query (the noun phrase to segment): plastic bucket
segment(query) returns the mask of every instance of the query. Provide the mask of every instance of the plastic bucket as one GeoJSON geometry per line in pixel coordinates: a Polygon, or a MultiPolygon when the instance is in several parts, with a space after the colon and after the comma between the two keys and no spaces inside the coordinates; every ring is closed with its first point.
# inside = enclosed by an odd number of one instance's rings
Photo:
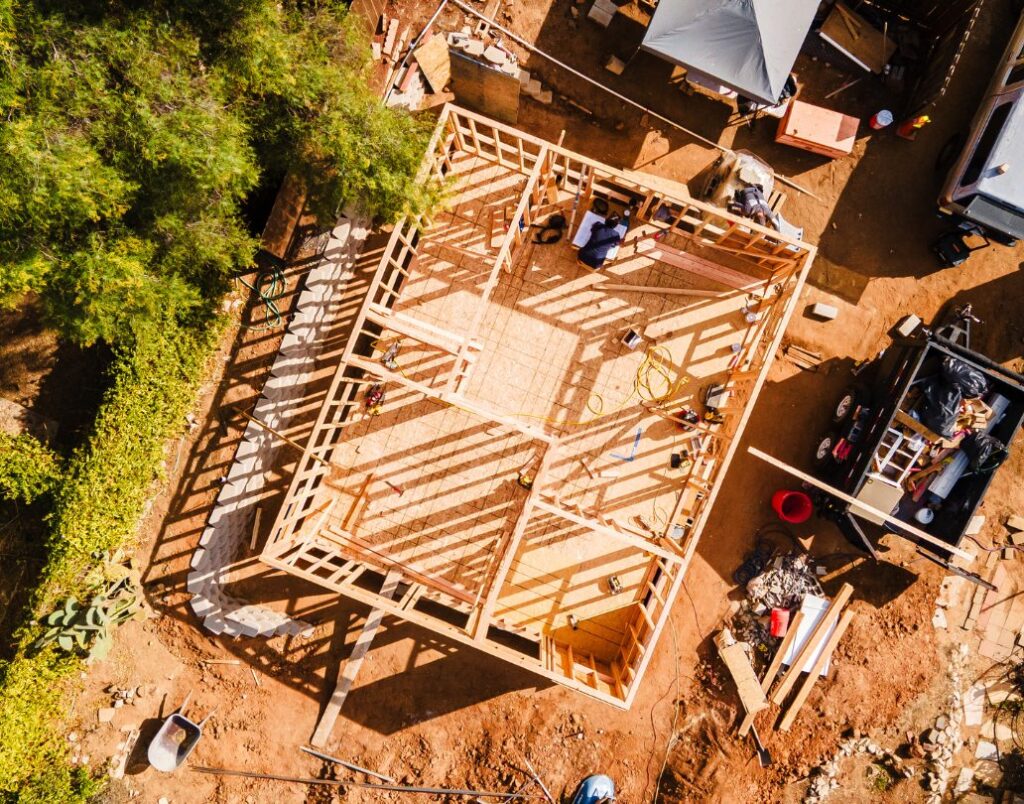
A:
{"type": "Polygon", "coordinates": [[[870,127],[875,130],[880,130],[892,124],[894,118],[892,112],[886,109],[882,109],[870,118],[869,123],[870,127]]]}
{"type": "Polygon", "coordinates": [[[813,504],[811,498],[806,494],[799,491],[781,490],[774,493],[771,499],[772,508],[782,521],[793,524],[803,523],[809,519],[813,512],[813,504]]]}

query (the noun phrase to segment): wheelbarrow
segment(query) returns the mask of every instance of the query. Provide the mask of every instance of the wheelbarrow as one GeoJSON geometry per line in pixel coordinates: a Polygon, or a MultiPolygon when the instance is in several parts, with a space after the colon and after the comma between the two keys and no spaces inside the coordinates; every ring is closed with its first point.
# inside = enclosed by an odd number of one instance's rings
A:
{"type": "Polygon", "coordinates": [[[176,711],[167,717],[156,734],[150,742],[147,749],[147,758],[151,766],[160,772],[171,773],[181,766],[194,749],[202,735],[203,727],[213,714],[213,710],[197,723],[185,716],[185,709],[191,696],[191,691],[176,711]]]}

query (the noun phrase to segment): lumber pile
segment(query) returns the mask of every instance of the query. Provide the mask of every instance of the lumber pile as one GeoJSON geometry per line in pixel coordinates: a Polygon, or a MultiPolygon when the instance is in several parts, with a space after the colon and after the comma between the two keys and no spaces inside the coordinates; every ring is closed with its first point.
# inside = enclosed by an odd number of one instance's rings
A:
{"type": "MultiPolygon", "coordinates": [[[[845,583],[831,601],[809,595],[790,623],[787,631],[766,672],[757,684],[756,692],[749,687],[749,680],[743,679],[747,687],[740,692],[745,714],[737,732],[744,737],[755,724],[756,715],[769,707],[768,701],[781,709],[775,726],[778,730],[789,731],[807,700],[819,677],[827,671],[831,657],[853,618],[853,612],[846,608],[853,591],[853,587],[845,583]],[[776,679],[784,665],[789,666],[776,685],[776,679]],[[765,700],[765,706],[756,705],[761,698],[765,700]]],[[[740,680],[727,660],[727,666],[739,686],[740,680]]]]}

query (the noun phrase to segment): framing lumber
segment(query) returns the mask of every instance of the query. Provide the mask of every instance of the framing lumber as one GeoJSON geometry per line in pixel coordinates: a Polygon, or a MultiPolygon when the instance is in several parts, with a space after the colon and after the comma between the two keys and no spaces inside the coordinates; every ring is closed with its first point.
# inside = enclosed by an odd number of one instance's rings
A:
{"type": "Polygon", "coordinates": [[[780,731],[789,731],[790,727],[806,701],[823,668],[850,624],[854,615],[853,611],[848,609],[843,614],[841,619],[829,638],[790,706],[784,715],[779,726],[780,731]]]}
{"type": "Polygon", "coordinates": [[[618,291],[672,295],[690,296],[706,298],[726,298],[734,294],[726,292],[709,291],[694,289],[622,284],[605,283],[595,286],[601,291],[618,291]]]}
{"type": "Polygon", "coordinates": [[[645,552],[672,562],[678,562],[682,556],[674,549],[667,549],[659,543],[626,530],[608,526],[577,513],[558,504],[553,504],[543,497],[539,497],[534,504],[538,509],[570,521],[576,524],[624,543],[645,552]]]}
{"type": "Polygon", "coordinates": [[[807,662],[827,637],[826,636],[839,619],[840,613],[852,594],[853,588],[850,584],[844,583],[836,597],[831,601],[829,606],[794,659],[787,672],[772,697],[773,702],[781,707],[807,662]]]}
{"type": "Polygon", "coordinates": [[[945,542],[908,523],[869,505],[842,491],[754,447],[748,447],[749,453],[799,479],[816,487],[862,511],[885,521],[936,547],[953,554],[967,561],[973,561],[973,556],[961,549],[945,542]]]}
{"type": "MultiPolygon", "coordinates": [[[[317,724],[310,741],[313,746],[320,748],[324,746],[328,740],[349,692],[354,684],[364,658],[382,621],[385,611],[374,607],[370,612],[348,658],[340,663],[335,688],[317,724]]],[[[388,571],[379,594],[387,598],[393,598],[400,580],[400,574],[394,571],[388,571]]]]}
{"type": "MultiPolygon", "coordinates": [[[[443,317],[430,324],[408,313],[402,294],[418,274],[417,253],[430,252],[433,226],[418,235],[410,218],[397,223],[355,320],[356,331],[372,335],[384,326],[386,338],[404,336],[456,356],[433,380],[414,381],[380,364],[378,348],[366,355],[366,338],[349,338],[284,500],[260,555],[263,562],[487,653],[615,706],[629,708],[684,579],[685,572],[753,406],[816,249],[690,197],[686,189],[639,173],[615,169],[470,112],[449,105],[443,109],[420,172],[422,179],[459,172],[462,156],[483,161],[484,171],[506,171],[519,198],[504,196],[508,228],[491,254],[472,253],[486,280],[482,293],[471,293],[457,320],[443,317]],[[618,202],[640,197],[650,215],[637,215],[644,225],[662,228],[652,219],[659,208],[667,213],[672,234],[739,252],[728,262],[749,268],[750,276],[707,258],[676,250],[676,260],[698,261],[722,285],[721,272],[731,272],[734,285],[772,274],[756,284],[761,321],[743,330],[743,351],[734,363],[747,374],[735,390],[726,423],[705,434],[694,428],[696,460],[691,473],[679,481],[679,505],[655,538],[619,523],[606,513],[563,505],[546,487],[544,467],[563,438],[542,425],[530,424],[462,394],[460,386],[472,368],[477,331],[485,325],[489,301],[506,272],[517,270],[529,232],[525,227],[554,205],[564,209],[577,186],[582,204],[591,194],[618,202]],[[391,556],[391,549],[327,527],[323,501],[336,448],[349,437],[345,424],[368,421],[359,415],[361,389],[377,381],[423,396],[424,401],[455,407],[481,420],[488,434],[495,428],[531,440],[542,449],[541,466],[514,523],[506,512],[495,547],[467,590],[447,584],[444,560],[430,562],[434,578],[391,556]],[[601,660],[570,638],[557,643],[547,630],[525,637],[539,642],[540,654],[502,643],[493,629],[520,632],[516,621],[491,622],[502,590],[532,525],[548,517],[574,525],[603,540],[626,543],[649,565],[646,606],[633,599],[614,661],[601,660]],[[388,599],[365,585],[368,575],[386,576],[393,571],[411,585],[401,600],[388,599]],[[417,602],[429,599],[458,615],[455,619],[417,602]],[[674,524],[684,527],[682,538],[668,537],[674,524]],[[772,270],[764,262],[793,264],[772,270]]],[[[679,297],[736,298],[736,288],[726,292],[695,289],[621,286],[622,293],[647,292],[679,297]]],[[[343,471],[346,485],[360,485],[347,467],[343,471]]],[[[594,285],[613,293],[621,287],[594,285]]],[[[476,231],[487,226],[470,220],[476,231]]]]}
{"type": "Polygon", "coordinates": [[[636,248],[637,253],[681,269],[706,279],[729,286],[738,291],[749,292],[763,288],[766,281],[741,273],[689,252],[677,249],[655,240],[649,239],[638,242],[636,248]],[[642,249],[640,244],[647,244],[642,249]]]}
{"type": "MultiPolygon", "coordinates": [[[[798,629],[802,622],[803,612],[798,610],[792,621],[761,682],[762,691],[767,695],[782,665],[783,658],[795,639],[798,629]]],[[[738,731],[738,736],[745,737],[754,723],[757,712],[748,712],[740,724],[738,731]]]]}

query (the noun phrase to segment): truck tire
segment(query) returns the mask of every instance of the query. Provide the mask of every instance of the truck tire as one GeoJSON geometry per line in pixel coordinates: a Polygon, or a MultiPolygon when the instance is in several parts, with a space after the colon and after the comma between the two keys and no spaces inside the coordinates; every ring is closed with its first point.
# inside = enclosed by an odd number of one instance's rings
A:
{"type": "Polygon", "coordinates": [[[846,421],[856,406],[859,394],[855,387],[850,387],[845,390],[833,409],[832,420],[834,424],[839,425],[846,421]]]}
{"type": "Polygon", "coordinates": [[[819,467],[823,467],[828,465],[834,460],[832,451],[838,440],[838,435],[834,432],[829,432],[822,436],[815,447],[814,460],[815,465],[819,467]]]}

